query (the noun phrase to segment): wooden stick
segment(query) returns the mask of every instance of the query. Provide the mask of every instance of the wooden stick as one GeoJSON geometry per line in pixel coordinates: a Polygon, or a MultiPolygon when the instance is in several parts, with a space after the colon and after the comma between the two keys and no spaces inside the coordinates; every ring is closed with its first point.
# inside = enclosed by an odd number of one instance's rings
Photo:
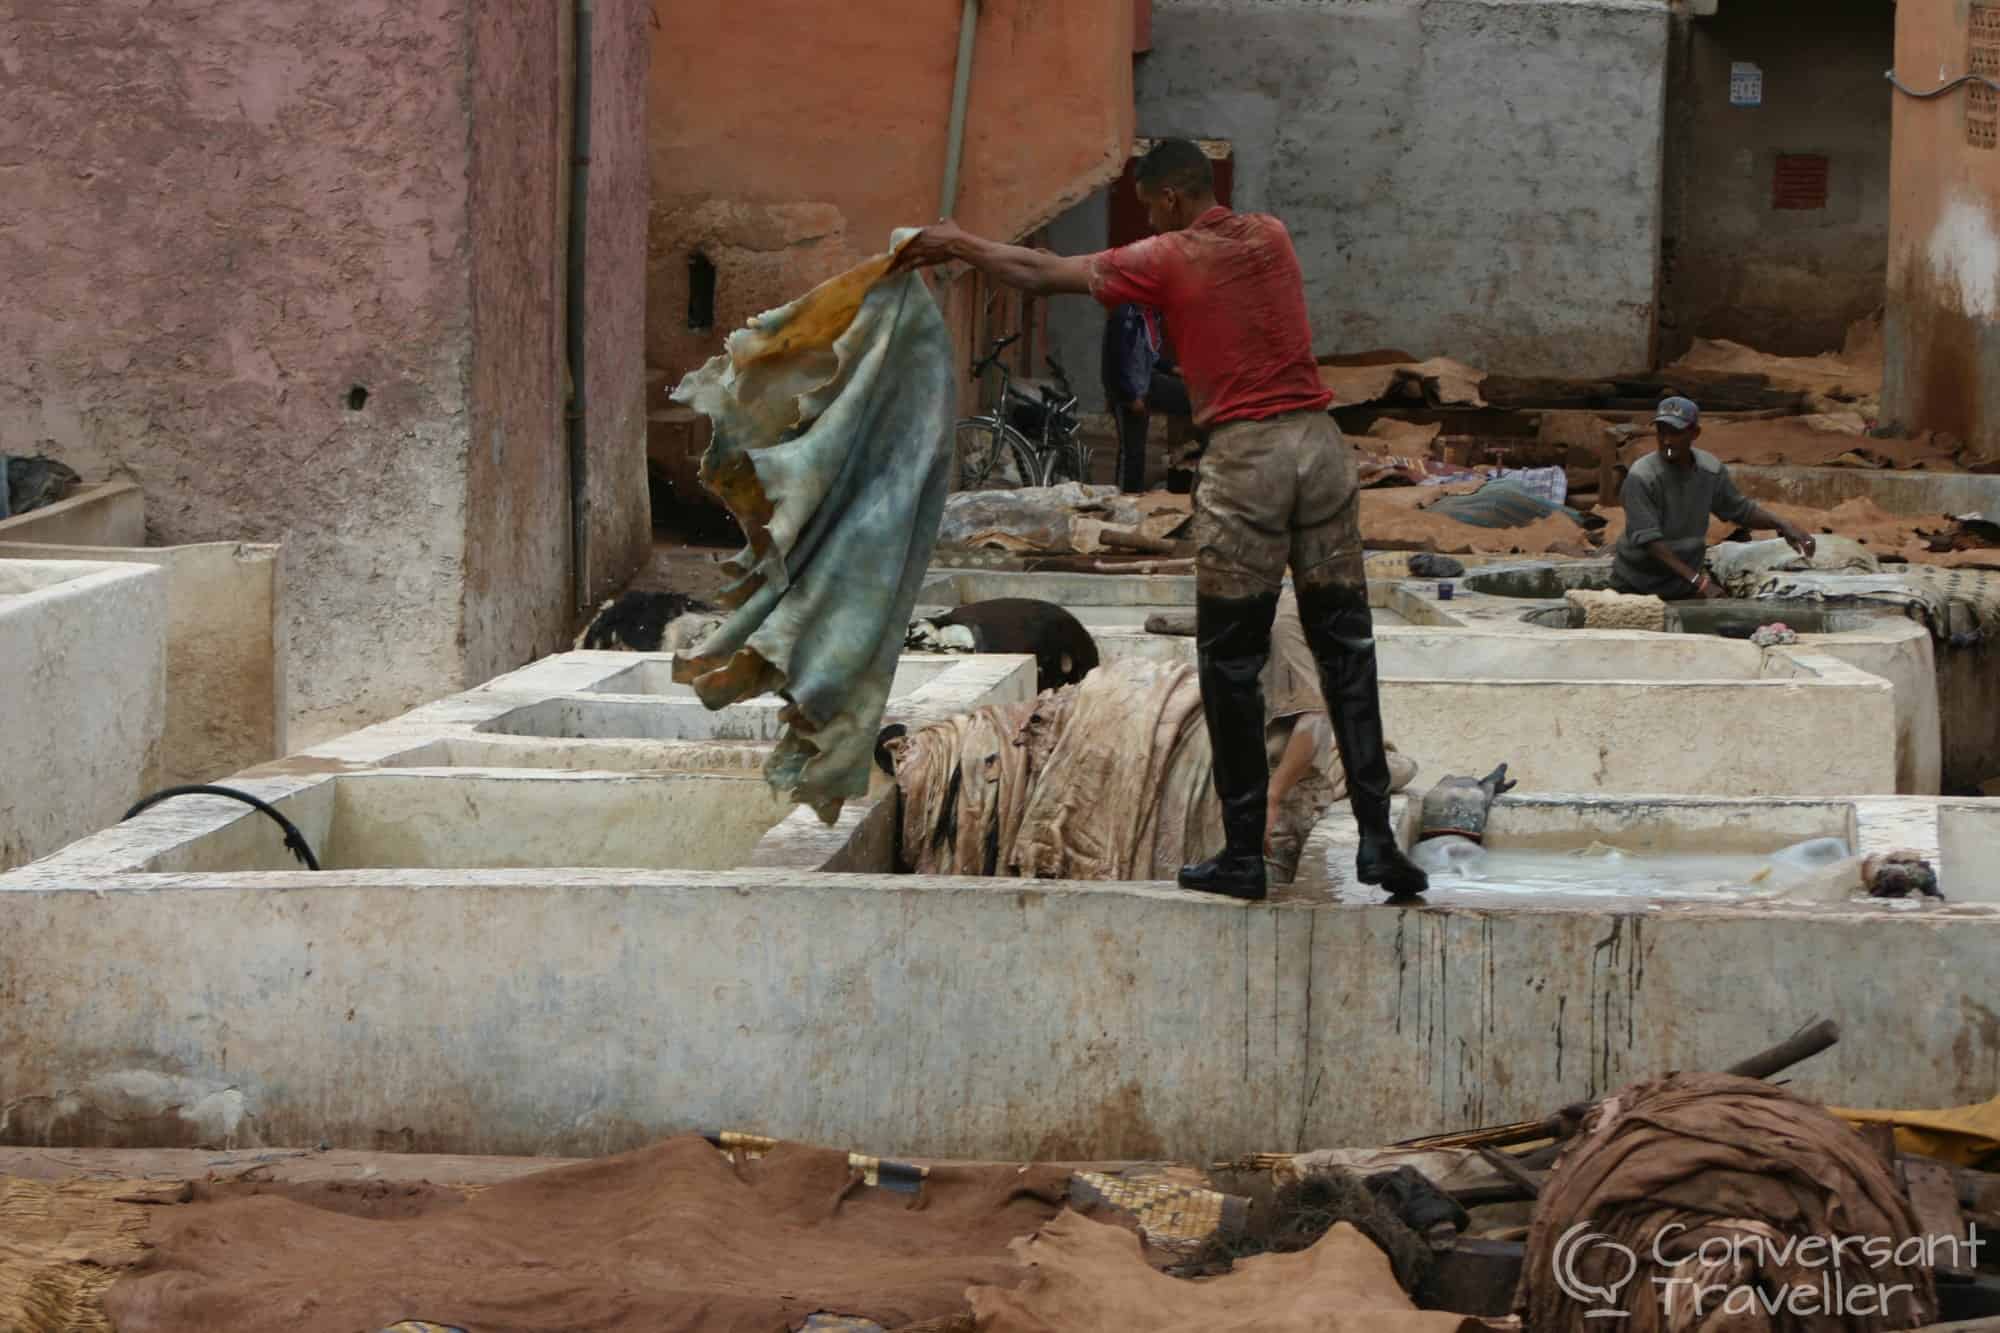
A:
{"type": "Polygon", "coordinates": [[[1164,538],[1154,537],[1135,529],[1106,526],[1100,531],[1099,540],[1106,546],[1122,549],[1172,556],[1177,552],[1177,544],[1164,538]]]}
{"type": "Polygon", "coordinates": [[[1757,1079],[1767,1079],[1835,1045],[1839,1038],[1839,1026],[1832,1020],[1821,1020],[1804,1028],[1783,1043],[1728,1068],[1725,1072],[1734,1076],[1757,1079]]]}
{"type": "Polygon", "coordinates": [[[1517,1187],[1526,1192],[1529,1198],[1539,1198],[1542,1182],[1513,1158],[1490,1147],[1482,1146],[1476,1149],[1480,1157],[1517,1187]]]}

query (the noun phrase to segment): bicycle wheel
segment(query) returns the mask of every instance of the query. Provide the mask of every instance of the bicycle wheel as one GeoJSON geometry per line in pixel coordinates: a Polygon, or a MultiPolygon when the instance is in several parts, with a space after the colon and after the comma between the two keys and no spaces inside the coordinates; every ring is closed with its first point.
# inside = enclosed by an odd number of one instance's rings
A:
{"type": "Polygon", "coordinates": [[[959,490],[1016,489],[1037,484],[1038,473],[1030,446],[1024,437],[1011,427],[987,417],[961,419],[955,428],[955,452],[959,490]]]}

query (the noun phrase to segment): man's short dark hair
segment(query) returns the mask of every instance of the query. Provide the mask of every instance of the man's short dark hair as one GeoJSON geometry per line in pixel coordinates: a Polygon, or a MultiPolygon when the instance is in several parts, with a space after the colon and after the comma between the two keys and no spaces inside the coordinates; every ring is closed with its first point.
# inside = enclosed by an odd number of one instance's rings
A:
{"type": "Polygon", "coordinates": [[[1213,168],[1206,154],[1191,139],[1172,138],[1159,141],[1140,160],[1135,174],[1138,184],[1149,189],[1171,188],[1193,196],[1212,194],[1214,189],[1213,168]]]}

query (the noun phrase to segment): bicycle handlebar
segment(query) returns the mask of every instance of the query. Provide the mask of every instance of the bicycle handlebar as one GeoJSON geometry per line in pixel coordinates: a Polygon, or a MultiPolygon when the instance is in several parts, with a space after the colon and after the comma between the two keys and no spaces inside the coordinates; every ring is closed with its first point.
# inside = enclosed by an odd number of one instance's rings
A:
{"type": "Polygon", "coordinates": [[[1020,331],[996,340],[986,356],[973,363],[972,371],[975,375],[982,374],[986,368],[994,363],[1002,352],[1022,337],[1020,331]]]}

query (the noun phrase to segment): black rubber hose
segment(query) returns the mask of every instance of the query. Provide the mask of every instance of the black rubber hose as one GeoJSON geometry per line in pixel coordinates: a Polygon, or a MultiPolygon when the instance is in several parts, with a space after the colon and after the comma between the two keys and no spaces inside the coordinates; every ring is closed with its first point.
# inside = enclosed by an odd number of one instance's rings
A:
{"type": "Polygon", "coordinates": [[[235,789],[210,784],[194,784],[166,788],[145,797],[128,810],[120,822],[127,821],[164,800],[183,795],[204,794],[232,798],[250,805],[276,822],[285,833],[284,844],[308,870],[317,871],[321,868],[302,833],[288,818],[270,804],[255,796],[235,789]]]}
{"type": "Polygon", "coordinates": [[[1968,73],[1928,91],[1923,91],[1910,87],[1901,81],[1895,70],[1891,69],[1884,75],[1898,92],[1919,100],[1931,100],[1944,96],[1969,83],[1977,83],[1991,90],[2000,91],[2000,82],[1979,73],[1968,73]]]}

